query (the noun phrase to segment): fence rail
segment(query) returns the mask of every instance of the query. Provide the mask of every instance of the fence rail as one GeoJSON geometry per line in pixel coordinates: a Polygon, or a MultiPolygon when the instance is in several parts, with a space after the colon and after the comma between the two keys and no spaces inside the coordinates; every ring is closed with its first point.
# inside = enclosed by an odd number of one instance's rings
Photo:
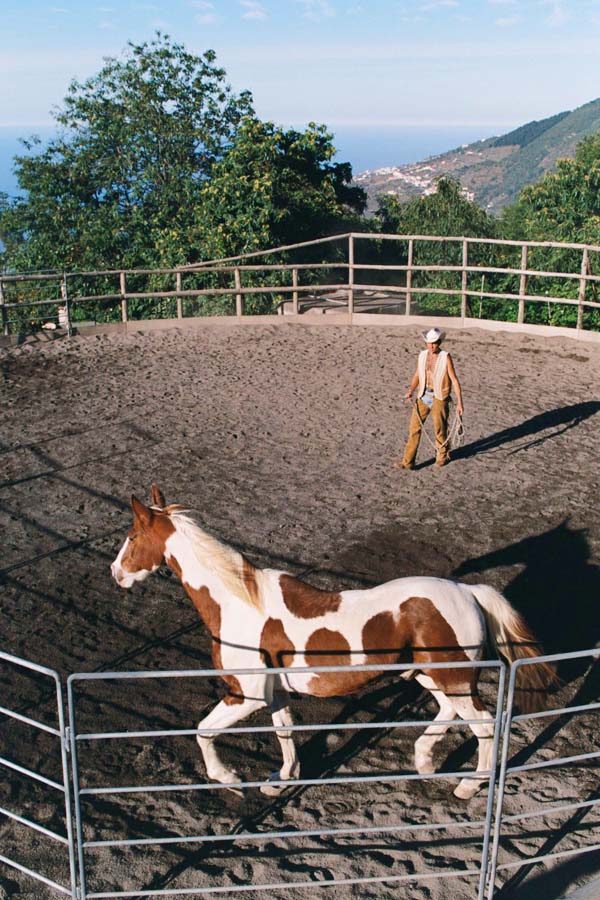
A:
{"type": "Polygon", "coordinates": [[[600,245],[437,236],[351,233],[174,268],[93,270],[84,272],[0,274],[0,315],[5,336],[32,327],[62,326],[70,335],[78,323],[132,320],[131,304],[145,301],[143,318],[165,317],[160,304],[176,302],[172,312],[177,319],[216,314],[232,315],[239,319],[256,313],[245,306],[252,297],[262,313],[284,312],[297,317],[305,311],[307,300],[320,301],[324,311],[345,309],[351,320],[355,313],[371,312],[414,315],[416,302],[432,304],[436,316],[459,314],[461,322],[475,317],[469,305],[479,300],[479,318],[484,322],[482,303],[495,304],[490,320],[515,321],[519,326],[540,318],[539,304],[546,306],[546,324],[553,324],[551,308],[575,309],[568,323],[575,333],[600,329],[598,286],[600,279],[600,245]],[[532,264],[533,254],[557,251],[566,271],[555,271],[541,260],[539,268],[532,264]],[[198,301],[200,306],[186,313],[184,301],[198,301]],[[314,252],[321,257],[309,262],[301,255],[314,252]],[[337,273],[339,280],[327,278],[328,273],[337,273]],[[519,260],[510,259],[511,253],[519,253],[519,260]]]}
{"type": "MultiPolygon", "coordinates": [[[[172,820],[162,826],[153,813],[151,835],[118,834],[115,805],[100,835],[89,820],[89,811],[108,796],[124,798],[181,792],[205,797],[232,788],[243,790],[264,786],[265,780],[241,780],[236,785],[174,781],[145,784],[97,783],[97,768],[85,760],[86,748],[110,745],[111,772],[120,772],[119,755],[128,745],[197,735],[197,729],[185,728],[79,730],[77,720],[82,708],[89,719],[93,686],[110,685],[111,699],[118,699],[118,686],[149,681],[220,678],[224,674],[238,676],[255,670],[199,670],[73,673],[64,685],[55,671],[0,652],[0,662],[50,679],[55,687],[57,727],[36,720],[7,705],[0,712],[10,720],[39,729],[60,741],[63,784],[42,778],[45,785],[64,794],[65,835],[45,827],[20,812],[0,807],[0,816],[69,850],[69,886],[2,854],[0,863],[74,900],[152,896],[211,895],[317,889],[333,886],[401,884],[460,878],[477,882],[477,900],[492,900],[498,894],[497,881],[499,872],[516,879],[525,868],[599,850],[599,843],[585,843],[576,827],[577,847],[542,847],[542,852],[506,859],[506,848],[511,849],[511,826],[544,817],[544,821],[569,811],[581,817],[599,805],[599,793],[585,799],[546,804],[515,814],[506,809],[507,783],[514,774],[535,773],[545,768],[598,762],[600,752],[564,754],[522,765],[509,758],[515,725],[534,718],[591,715],[600,710],[600,702],[580,703],[526,715],[516,713],[514,705],[515,687],[520,667],[537,663],[538,659],[520,660],[509,667],[498,661],[431,663],[428,668],[477,667],[496,674],[486,686],[495,707],[492,764],[484,814],[470,819],[461,808],[458,818],[450,818],[452,808],[440,821],[412,822],[396,818],[380,823],[367,814],[361,822],[348,824],[319,822],[317,827],[246,828],[220,833],[218,823],[211,816],[209,829],[174,834],[172,820]],[[335,870],[325,880],[271,880],[260,883],[208,884],[198,868],[192,886],[132,884],[136,869],[127,870],[127,886],[115,887],[113,871],[102,853],[152,850],[156,853],[167,853],[171,847],[263,846],[265,855],[273,845],[290,844],[310,853],[310,841],[341,840],[358,836],[396,842],[409,836],[426,848],[426,835],[444,833],[450,848],[453,833],[462,843],[469,832],[472,851],[458,867],[441,866],[414,871],[339,877],[335,870]],[[66,687],[67,707],[62,705],[66,687]],[[105,883],[110,872],[113,884],[105,883]]],[[[352,772],[293,780],[292,788],[333,786],[351,788],[357,798],[364,785],[367,801],[373,784],[407,784],[422,780],[451,780],[475,774],[461,769],[422,775],[410,772],[364,774],[352,772]]],[[[285,729],[293,732],[331,732],[336,730],[387,729],[415,731],[433,723],[433,719],[392,719],[376,721],[297,724],[285,729]]],[[[362,669],[388,673],[410,670],[409,664],[365,666],[310,666],[302,670],[313,673],[362,669]]],[[[256,736],[277,733],[276,725],[243,726],[220,729],[203,729],[203,733],[256,736]]],[[[545,661],[598,660],[599,650],[541,657],[545,661]]],[[[23,777],[37,780],[39,775],[23,766],[11,767],[23,777]]],[[[435,721],[436,726],[466,726],[469,720],[435,721]]],[[[275,675],[289,673],[285,668],[272,670],[275,675]]],[[[268,779],[271,786],[291,783],[268,779]]]]}

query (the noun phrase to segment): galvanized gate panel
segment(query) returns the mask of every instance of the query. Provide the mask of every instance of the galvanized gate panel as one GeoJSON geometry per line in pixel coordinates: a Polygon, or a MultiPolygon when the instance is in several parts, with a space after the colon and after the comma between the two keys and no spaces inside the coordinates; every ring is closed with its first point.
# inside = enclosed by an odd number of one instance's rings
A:
{"type": "MultiPolygon", "coordinates": [[[[30,832],[43,836],[61,849],[69,866],[70,882],[68,886],[54,879],[8,855],[0,854],[0,862],[34,880],[40,882],[62,894],[76,898],[74,845],[71,807],[69,762],[67,756],[67,742],[64,704],[60,677],[56,671],[0,651],[0,660],[12,671],[34,673],[51,682],[55,698],[56,726],[50,725],[9,706],[0,706],[0,713],[13,723],[18,723],[27,730],[31,729],[51,736],[59,742],[61,780],[52,779],[3,755],[0,758],[0,767],[22,778],[27,782],[48,788],[51,799],[60,796],[64,816],[65,834],[46,827],[28,816],[4,806],[0,807],[0,815],[30,832]]],[[[5,722],[3,727],[8,728],[9,723],[5,722]]]]}
{"type": "MultiPolygon", "coordinates": [[[[175,798],[186,794],[200,808],[228,786],[193,780],[179,779],[175,781],[139,784],[98,783],[93,765],[82,764],[82,753],[94,753],[94,745],[127,745],[130,741],[143,754],[149,742],[197,736],[197,728],[136,729],[95,731],[78,726],[79,711],[85,706],[86,690],[94,691],[100,685],[101,696],[122,709],[117,687],[125,681],[141,685],[148,680],[166,681],[172,679],[203,679],[248,674],[254,670],[200,670],[165,672],[110,672],[71,675],[68,682],[73,775],[79,856],[79,881],[82,900],[97,900],[110,897],[197,895],[228,893],[269,892],[296,888],[302,890],[339,885],[390,885],[438,879],[468,878],[477,882],[478,888],[472,895],[484,898],[494,796],[495,770],[501,735],[502,704],[505,691],[505,667],[500,661],[432,664],[431,668],[479,667],[498,671],[495,718],[493,765],[484,816],[478,819],[463,818],[464,806],[458,819],[417,823],[399,819],[383,824],[366,820],[341,827],[339,821],[319,823],[317,828],[305,828],[299,818],[289,827],[222,832],[223,823],[211,821],[210,828],[174,833],[174,826],[157,834],[152,822],[141,822],[147,833],[142,837],[112,833],[103,819],[93,814],[93,803],[111,804],[134,803],[163,794],[175,798]],[[420,840],[426,832],[452,835],[458,832],[463,840],[472,833],[480,849],[473,848],[473,858],[463,867],[440,867],[434,870],[374,874],[368,870],[356,877],[337,877],[335,870],[319,880],[281,880],[276,866],[273,877],[252,883],[236,877],[234,884],[207,884],[206,877],[198,876],[193,884],[174,887],[133,883],[133,871],[125,872],[125,882],[89,885],[98,881],[98,854],[130,851],[167,853],[175,848],[236,848],[236,854],[248,845],[260,849],[301,841],[300,851],[309,853],[310,841],[341,842],[357,835],[387,840],[397,850],[399,840],[420,840]]],[[[368,774],[337,772],[319,778],[301,777],[291,784],[270,778],[269,785],[286,784],[292,791],[329,786],[353,793],[358,803],[373,792],[384,790],[392,792],[404,783],[426,780],[462,778],[470,772],[439,772],[424,776],[413,772],[368,774]]],[[[328,732],[393,729],[406,729],[410,735],[432,723],[427,719],[393,721],[299,724],[285,729],[294,732],[328,732]]],[[[357,667],[370,671],[403,673],[410,665],[382,666],[328,666],[306,667],[305,672],[356,671],[357,667]]],[[[249,735],[272,734],[278,730],[274,725],[242,726],[221,729],[202,729],[224,735],[249,735]]],[[[241,781],[232,787],[244,791],[265,786],[265,780],[241,781]]],[[[468,720],[435,723],[451,727],[468,725],[468,720]]],[[[271,669],[271,674],[286,674],[286,669],[271,669]]],[[[132,759],[131,751],[123,750],[123,759],[132,759]]]]}
{"type": "MultiPolygon", "coordinates": [[[[567,849],[539,853],[499,862],[502,837],[511,837],[507,833],[507,826],[529,821],[538,821],[543,817],[550,818],[564,813],[580,810],[582,814],[597,807],[600,803],[598,792],[590,799],[578,802],[556,803],[550,805],[538,804],[536,808],[510,815],[506,808],[506,788],[509,777],[518,773],[538,772],[549,767],[563,767],[597,761],[600,757],[600,750],[556,756],[541,761],[522,764],[510,764],[509,757],[513,727],[522,722],[566,715],[573,716],[600,710],[600,703],[595,702],[548,709],[541,712],[525,714],[515,714],[515,686],[520,668],[541,661],[555,663],[581,659],[599,660],[600,650],[596,649],[520,660],[512,664],[509,679],[503,735],[492,850],[490,856],[487,898],[492,900],[496,892],[497,873],[526,869],[535,865],[600,850],[600,843],[594,842],[567,849]]],[[[554,831],[547,825],[549,836],[554,831]]]]}

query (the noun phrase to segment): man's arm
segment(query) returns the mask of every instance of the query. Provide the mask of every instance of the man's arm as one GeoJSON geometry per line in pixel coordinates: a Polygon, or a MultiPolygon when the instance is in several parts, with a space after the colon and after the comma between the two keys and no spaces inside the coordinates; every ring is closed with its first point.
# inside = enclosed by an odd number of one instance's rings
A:
{"type": "Polygon", "coordinates": [[[459,382],[451,356],[448,354],[447,363],[448,374],[457,397],[457,411],[460,416],[462,416],[464,412],[464,406],[463,404],[461,387],[459,382]]]}
{"type": "Polygon", "coordinates": [[[414,391],[417,387],[419,382],[419,378],[418,367],[417,367],[410,383],[409,388],[405,396],[405,400],[412,400],[412,395],[414,391]]]}

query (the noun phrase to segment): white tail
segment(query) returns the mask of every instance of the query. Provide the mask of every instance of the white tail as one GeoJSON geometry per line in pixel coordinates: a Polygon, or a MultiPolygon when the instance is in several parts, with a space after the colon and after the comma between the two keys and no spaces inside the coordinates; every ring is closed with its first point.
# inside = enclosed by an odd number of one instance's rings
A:
{"type": "MultiPolygon", "coordinates": [[[[533,658],[542,655],[542,648],[522,616],[516,611],[505,597],[489,585],[468,585],[485,616],[489,639],[495,652],[511,663],[518,659],[533,658]]],[[[546,695],[551,687],[557,685],[558,681],[554,667],[547,663],[541,662],[520,667],[516,685],[516,699],[519,706],[526,712],[545,707],[546,695]]]]}

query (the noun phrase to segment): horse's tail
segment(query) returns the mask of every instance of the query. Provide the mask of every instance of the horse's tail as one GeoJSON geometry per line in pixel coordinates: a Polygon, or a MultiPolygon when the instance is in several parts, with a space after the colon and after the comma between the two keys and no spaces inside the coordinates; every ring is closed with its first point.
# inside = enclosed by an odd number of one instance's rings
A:
{"type": "MultiPolygon", "coordinates": [[[[495,652],[511,663],[519,659],[534,658],[543,654],[542,648],[522,616],[517,612],[503,595],[489,585],[468,585],[485,615],[488,637],[495,652]]],[[[554,666],[546,662],[542,662],[518,667],[515,695],[516,703],[525,713],[545,708],[546,697],[552,687],[556,687],[559,683],[554,666]]]]}

